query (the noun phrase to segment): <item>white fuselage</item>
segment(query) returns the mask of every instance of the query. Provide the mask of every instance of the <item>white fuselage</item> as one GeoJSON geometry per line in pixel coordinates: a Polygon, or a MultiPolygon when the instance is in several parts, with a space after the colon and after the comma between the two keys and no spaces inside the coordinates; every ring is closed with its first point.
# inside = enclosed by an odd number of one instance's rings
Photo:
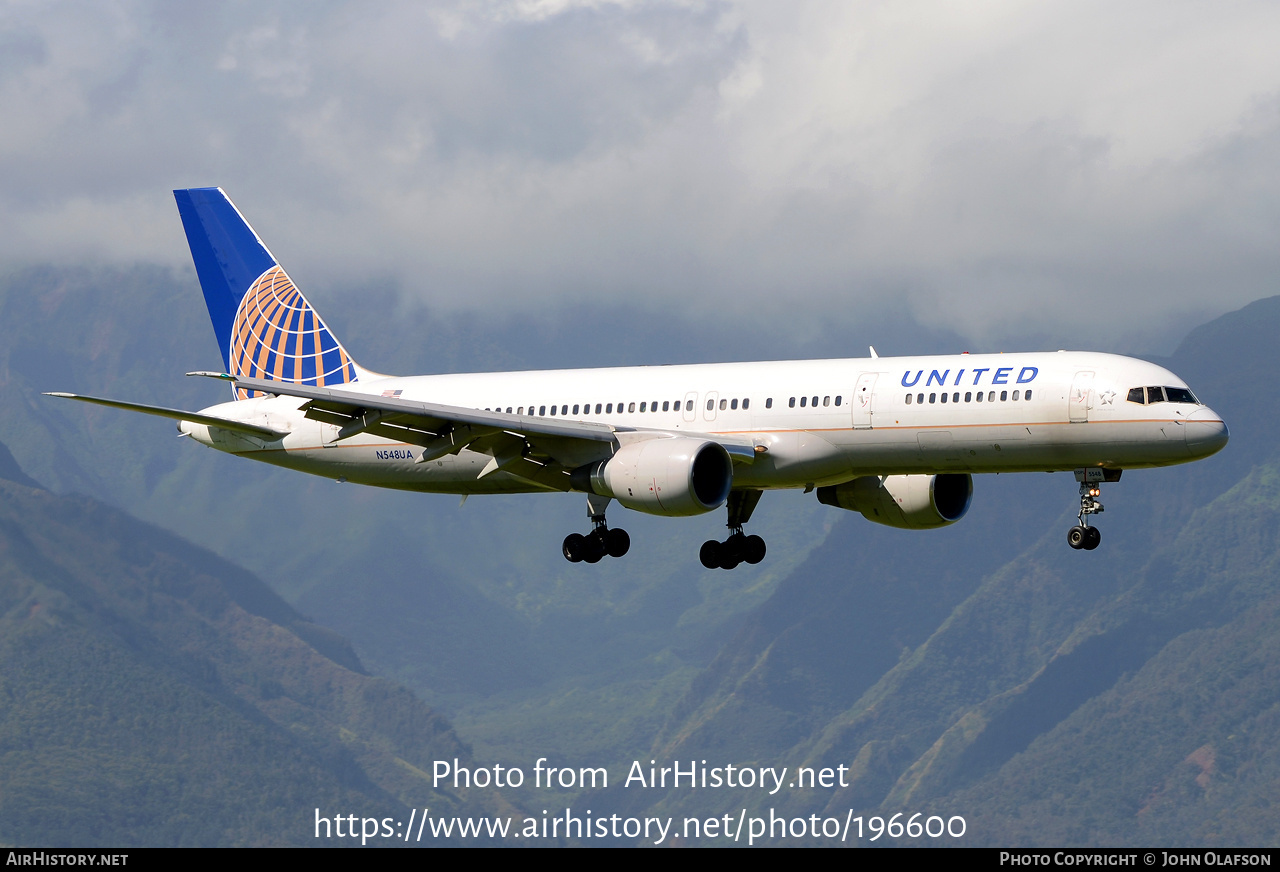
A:
{"type": "MultiPolygon", "coordinates": [[[[1093,467],[1120,469],[1172,465],[1212,454],[1226,443],[1226,428],[1218,414],[1192,399],[1147,403],[1128,400],[1134,387],[1187,388],[1183,381],[1169,371],[1145,361],[1101,353],[1059,352],[764,362],[469,374],[363,379],[345,389],[419,401],[543,418],[598,422],[620,428],[728,435],[750,439],[757,447],[754,462],[734,464],[733,487],[762,489],[805,487],[840,483],[861,475],[960,472],[1056,471],[1093,467]]],[[[419,447],[365,434],[337,440],[338,427],[303,418],[300,399],[279,395],[223,404],[203,412],[288,432],[282,440],[272,443],[184,421],[180,429],[212,447],[298,470],[377,486],[450,493],[525,492],[544,488],[503,472],[480,475],[492,458],[470,449],[421,463],[419,447]]]]}

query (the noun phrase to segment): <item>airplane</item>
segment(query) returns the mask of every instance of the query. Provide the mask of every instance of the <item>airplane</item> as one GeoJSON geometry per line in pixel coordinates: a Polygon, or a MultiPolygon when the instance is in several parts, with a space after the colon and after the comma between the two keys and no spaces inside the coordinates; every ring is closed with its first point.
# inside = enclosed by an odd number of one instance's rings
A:
{"type": "Polygon", "coordinates": [[[1228,442],[1227,426],[1178,376],[1150,362],[1111,354],[1068,351],[904,357],[864,358],[431,375],[393,377],[366,370],[352,358],[221,188],[194,188],[173,192],[226,369],[187,373],[229,381],[234,400],[196,412],[57,391],[53,395],[177,420],[180,433],[216,450],[342,481],[415,491],[461,494],[575,491],[586,495],[590,532],[568,534],[561,547],[568,561],[593,563],[627,553],[631,541],[624,529],[608,527],[605,510],[614,499],[626,509],[668,517],[695,516],[727,507],[728,537],[703,543],[698,558],[710,570],[763,561],[766,542],[743,531],[765,490],[804,488],[822,502],[897,528],[930,529],[958,522],[970,508],[974,474],[1071,470],[1080,484],[1078,522],[1067,534],[1071,549],[1097,549],[1102,535],[1089,519],[1103,510],[1100,485],[1119,481],[1124,470],[1180,464],[1213,455],[1228,442]]]}

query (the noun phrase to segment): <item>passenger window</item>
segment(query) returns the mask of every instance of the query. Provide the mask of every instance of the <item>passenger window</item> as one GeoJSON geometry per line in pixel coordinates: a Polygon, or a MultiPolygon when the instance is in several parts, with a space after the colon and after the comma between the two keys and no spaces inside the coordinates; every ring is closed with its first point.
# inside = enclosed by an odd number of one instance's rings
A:
{"type": "Polygon", "coordinates": [[[607,414],[613,414],[613,405],[614,404],[610,403],[606,405],[605,410],[607,414]]]}
{"type": "Polygon", "coordinates": [[[595,407],[595,413],[600,415],[602,407],[601,404],[597,403],[595,407]]]}
{"type": "Polygon", "coordinates": [[[557,414],[557,408],[554,404],[551,407],[551,415],[554,416],[557,414]]]}
{"type": "Polygon", "coordinates": [[[987,396],[987,402],[995,402],[995,391],[990,391],[987,396]]]}
{"type": "Polygon", "coordinates": [[[568,413],[568,405],[566,404],[561,406],[561,414],[563,415],[567,415],[568,413]]]}
{"type": "Polygon", "coordinates": [[[835,398],[835,406],[839,407],[840,406],[842,401],[842,396],[838,394],[835,398]]]}
{"type": "Polygon", "coordinates": [[[952,397],[952,401],[958,403],[960,400],[960,392],[955,392],[952,397]]]}
{"type": "Polygon", "coordinates": [[[1019,400],[1019,396],[1020,392],[1019,390],[1013,390],[1011,400],[1015,401],[1019,400]]]}
{"type": "Polygon", "coordinates": [[[789,407],[794,408],[796,404],[796,398],[792,396],[789,400],[789,407]]]}
{"type": "Polygon", "coordinates": [[[918,395],[917,393],[917,403],[919,404],[924,402],[924,395],[923,393],[919,393],[918,395]]]}
{"type": "Polygon", "coordinates": [[[641,402],[640,407],[640,412],[642,413],[646,411],[646,402],[641,402]]]}
{"type": "Polygon", "coordinates": [[[539,416],[545,416],[546,414],[546,408],[545,406],[541,406],[538,411],[539,416]]]}
{"type": "Polygon", "coordinates": [[[1140,387],[1136,387],[1128,390],[1127,401],[1139,404],[1145,404],[1144,388],[1140,387]]]}
{"type": "Polygon", "coordinates": [[[929,403],[933,405],[936,401],[937,394],[931,392],[929,395],[929,403]]]}
{"type": "Polygon", "coordinates": [[[629,402],[627,411],[630,413],[635,413],[635,402],[629,402]]]}
{"type": "Polygon", "coordinates": [[[823,401],[823,406],[826,407],[830,405],[830,396],[824,396],[823,401]]]}
{"type": "Polygon", "coordinates": [[[1006,401],[1008,397],[1008,391],[1000,391],[1000,401],[1006,401]]]}
{"type": "Polygon", "coordinates": [[[941,403],[948,403],[948,394],[944,392],[940,396],[941,403]]]}
{"type": "Polygon", "coordinates": [[[818,404],[818,398],[819,397],[815,396],[811,400],[812,406],[816,407],[818,404]]]}
{"type": "Polygon", "coordinates": [[[733,398],[730,403],[730,409],[735,411],[738,407],[738,398],[733,398]]]}
{"type": "Polygon", "coordinates": [[[524,406],[519,406],[516,413],[518,415],[523,415],[524,406]]]}
{"type": "Polygon", "coordinates": [[[984,401],[984,392],[977,392],[975,398],[976,402],[980,403],[984,401]]]}
{"type": "Polygon", "coordinates": [[[706,411],[714,411],[714,399],[708,399],[706,405],[706,411]]]}
{"type": "Polygon", "coordinates": [[[662,408],[663,412],[669,411],[670,401],[663,401],[662,408]]]}
{"type": "Polygon", "coordinates": [[[727,399],[721,398],[719,402],[719,410],[724,411],[727,407],[727,399]]]}
{"type": "Polygon", "coordinates": [[[654,412],[658,411],[658,401],[652,401],[650,404],[650,412],[654,412]]]}
{"type": "Polygon", "coordinates": [[[749,398],[744,398],[742,401],[742,409],[746,411],[749,407],[749,398]]]}
{"type": "Polygon", "coordinates": [[[913,394],[908,393],[905,398],[906,404],[910,405],[913,401],[913,394]]]}
{"type": "Polygon", "coordinates": [[[1032,398],[1032,390],[1026,390],[1024,394],[1024,401],[1030,401],[1032,398]]]}
{"type": "Polygon", "coordinates": [[[575,415],[579,414],[579,406],[578,404],[574,404],[573,409],[573,414],[576,414],[575,415]]]}
{"type": "Polygon", "coordinates": [[[964,401],[967,403],[971,402],[972,396],[972,392],[966,392],[965,394],[964,401]]]}
{"type": "Polygon", "coordinates": [[[801,397],[800,402],[800,406],[803,408],[807,407],[807,403],[808,397],[801,397]]]}
{"type": "Polygon", "coordinates": [[[685,411],[693,411],[693,400],[688,400],[685,405],[685,411]]]}
{"type": "Polygon", "coordinates": [[[766,399],[766,404],[765,408],[767,409],[771,409],[772,407],[772,398],[770,397],[766,399]]]}

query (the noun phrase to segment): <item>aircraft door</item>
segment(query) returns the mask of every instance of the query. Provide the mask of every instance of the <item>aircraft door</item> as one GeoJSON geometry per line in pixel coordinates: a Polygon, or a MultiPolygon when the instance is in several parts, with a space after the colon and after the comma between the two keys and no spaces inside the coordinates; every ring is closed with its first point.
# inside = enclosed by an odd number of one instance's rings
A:
{"type": "Polygon", "coordinates": [[[683,421],[692,423],[696,420],[698,392],[688,392],[685,397],[683,413],[683,421]]]}
{"type": "Polygon", "coordinates": [[[1074,423],[1083,423],[1088,421],[1088,412],[1091,405],[1091,398],[1094,376],[1094,372],[1090,371],[1077,372],[1074,378],[1068,400],[1069,406],[1069,422],[1074,423]]]}
{"type": "Polygon", "coordinates": [[[713,391],[705,394],[704,407],[704,418],[708,421],[714,421],[716,417],[716,406],[718,399],[718,392],[713,391]]]}
{"type": "Polygon", "coordinates": [[[875,397],[875,386],[878,374],[873,372],[869,373],[864,372],[859,375],[851,402],[851,411],[854,429],[872,429],[873,421],[875,397]]]}

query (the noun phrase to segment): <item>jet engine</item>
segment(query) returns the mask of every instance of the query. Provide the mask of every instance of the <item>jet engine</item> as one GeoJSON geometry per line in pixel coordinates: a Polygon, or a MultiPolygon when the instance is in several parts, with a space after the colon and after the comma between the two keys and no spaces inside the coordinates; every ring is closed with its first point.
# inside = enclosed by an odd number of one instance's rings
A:
{"type": "Polygon", "coordinates": [[[576,489],[614,498],[624,507],[653,515],[672,516],[697,515],[717,509],[726,502],[732,483],[732,462],[726,450],[716,442],[684,437],[650,439],[623,445],[610,459],[576,469],[571,476],[572,486],[576,489]]]}
{"type": "Polygon", "coordinates": [[[889,526],[906,529],[925,529],[945,526],[959,520],[968,511],[973,490],[971,474],[863,476],[838,485],[817,488],[818,500],[824,504],[859,512],[868,520],[889,526]]]}

